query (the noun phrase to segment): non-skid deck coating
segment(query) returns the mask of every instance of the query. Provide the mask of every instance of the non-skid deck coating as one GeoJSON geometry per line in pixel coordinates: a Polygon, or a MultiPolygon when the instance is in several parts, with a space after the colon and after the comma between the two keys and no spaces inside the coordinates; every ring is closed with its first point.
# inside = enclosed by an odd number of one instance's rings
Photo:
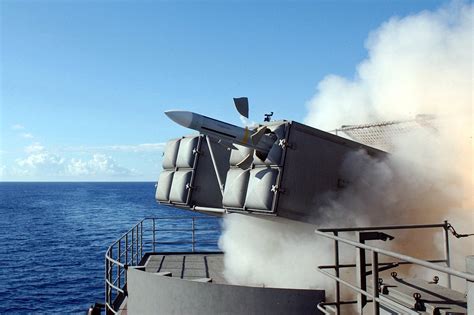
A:
{"type": "Polygon", "coordinates": [[[188,280],[196,280],[211,279],[212,283],[227,284],[227,282],[223,276],[224,264],[223,262],[224,254],[210,254],[160,254],[150,255],[144,266],[146,272],[159,273],[165,273],[170,272],[172,277],[175,277],[188,280]]]}

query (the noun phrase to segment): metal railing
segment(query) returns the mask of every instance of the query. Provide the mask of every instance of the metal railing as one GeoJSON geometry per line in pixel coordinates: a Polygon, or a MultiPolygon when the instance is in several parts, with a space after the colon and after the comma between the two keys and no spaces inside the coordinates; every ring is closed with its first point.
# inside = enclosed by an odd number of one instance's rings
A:
{"type": "Polygon", "coordinates": [[[413,310],[391,300],[379,295],[380,286],[379,272],[394,268],[400,265],[413,264],[444,273],[448,276],[448,286],[451,287],[451,276],[458,277],[467,281],[474,282],[474,275],[455,270],[450,267],[449,231],[457,238],[473,235],[471,234],[458,234],[447,220],[440,224],[408,225],[386,226],[351,228],[320,229],[315,231],[316,235],[334,240],[334,265],[328,265],[318,266],[318,271],[335,281],[335,301],[319,303],[318,309],[327,315],[329,310],[334,314],[340,314],[342,305],[357,304],[359,313],[362,314],[363,308],[367,303],[371,302],[373,306],[373,314],[379,314],[381,305],[394,309],[403,314],[412,314],[413,310]],[[382,240],[393,239],[393,236],[378,231],[391,230],[429,229],[442,228],[444,232],[444,259],[424,260],[377,247],[364,244],[366,240],[382,240]],[[356,264],[341,264],[339,254],[339,242],[350,245],[358,249],[356,264]],[[341,268],[357,268],[357,286],[340,278],[340,272],[341,268]],[[340,283],[357,293],[357,301],[341,301],[340,283]],[[350,240],[339,236],[339,232],[358,232],[358,241],[350,240]],[[379,254],[393,258],[399,261],[379,263],[379,254]],[[368,275],[372,275],[372,290],[368,293],[366,279],[368,275]],[[371,252],[372,263],[366,263],[366,251],[371,252]],[[366,271],[366,266],[371,266],[373,271],[366,271]],[[324,269],[334,269],[334,275],[324,269]],[[446,264],[446,267],[438,264],[446,264]]]}
{"type": "Polygon", "coordinates": [[[220,218],[216,217],[149,217],[141,220],[112,244],[107,250],[105,256],[105,314],[117,314],[119,308],[127,294],[127,275],[126,271],[128,267],[141,265],[145,256],[149,254],[159,253],[186,252],[219,252],[217,244],[220,233],[220,218]]]}

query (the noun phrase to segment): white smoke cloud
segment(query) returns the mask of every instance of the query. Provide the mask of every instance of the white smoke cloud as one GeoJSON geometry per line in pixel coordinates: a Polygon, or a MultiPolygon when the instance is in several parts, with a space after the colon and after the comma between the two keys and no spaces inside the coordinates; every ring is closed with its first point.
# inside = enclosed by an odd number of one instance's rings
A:
{"type": "MultiPolygon", "coordinates": [[[[327,279],[316,272],[314,262],[321,261],[320,254],[322,250],[329,251],[331,243],[315,242],[314,235],[314,226],[286,220],[282,222],[273,221],[260,217],[253,217],[236,214],[229,214],[224,222],[224,232],[220,240],[220,246],[225,253],[225,270],[224,275],[228,281],[235,284],[276,287],[297,288],[319,288],[324,287],[327,279]]],[[[332,256],[326,256],[328,265],[332,256]]]]}
{"type": "Polygon", "coordinates": [[[473,9],[471,4],[454,3],[449,6],[434,12],[425,11],[421,13],[403,18],[393,18],[371,33],[366,43],[368,58],[359,64],[354,79],[349,79],[334,75],[329,75],[318,84],[317,93],[308,104],[309,110],[305,123],[324,130],[330,130],[345,124],[358,124],[382,120],[413,118],[415,114],[428,113],[459,116],[459,110],[471,112],[473,87],[472,74],[473,37],[472,28],[473,9]]]}
{"type": "MultiPolygon", "coordinates": [[[[354,80],[330,74],[318,84],[317,93],[309,103],[306,123],[320,129],[331,130],[343,125],[412,118],[418,114],[434,114],[437,118],[436,130],[421,129],[392,139],[393,149],[389,158],[384,160],[372,160],[363,151],[347,156],[340,173],[351,183],[343,193],[334,197],[318,214],[324,224],[332,226],[344,226],[407,223],[434,223],[448,218],[461,231],[471,231],[474,225],[472,145],[473,37],[472,21],[474,14],[473,5],[456,2],[433,12],[426,11],[402,18],[393,18],[371,33],[366,43],[368,58],[359,64],[354,80]]],[[[315,240],[312,231],[281,224],[275,225],[242,219],[234,215],[226,217],[225,230],[221,240],[221,246],[227,254],[225,275],[232,283],[267,284],[278,286],[316,287],[323,283],[310,271],[323,262],[320,258],[330,255],[321,240],[315,240]]],[[[469,238],[451,244],[458,252],[474,254],[474,242],[469,238]]],[[[425,250],[407,252],[422,258],[425,250]]],[[[463,258],[453,263],[455,267],[462,269],[463,262],[463,258]]],[[[398,250],[410,250],[399,246],[398,250]]],[[[432,238],[438,240],[440,236],[436,235],[432,238]]]]}

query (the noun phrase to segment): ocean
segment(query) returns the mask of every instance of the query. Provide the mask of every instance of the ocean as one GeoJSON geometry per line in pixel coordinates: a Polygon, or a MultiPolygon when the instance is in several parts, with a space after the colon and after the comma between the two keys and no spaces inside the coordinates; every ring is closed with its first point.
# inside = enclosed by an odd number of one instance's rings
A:
{"type": "Polygon", "coordinates": [[[134,183],[2,183],[0,185],[0,216],[1,220],[0,239],[0,313],[58,313],[62,314],[79,313],[84,314],[91,303],[104,301],[104,257],[107,247],[140,220],[147,216],[171,217],[197,215],[192,212],[158,205],[154,198],[154,182],[134,183]]]}

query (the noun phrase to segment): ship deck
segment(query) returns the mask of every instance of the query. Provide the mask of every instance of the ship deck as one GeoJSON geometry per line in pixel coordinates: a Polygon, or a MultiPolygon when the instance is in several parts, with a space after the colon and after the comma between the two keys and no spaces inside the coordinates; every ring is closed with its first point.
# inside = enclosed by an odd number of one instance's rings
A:
{"type": "MultiPolygon", "coordinates": [[[[142,260],[140,266],[147,272],[159,274],[163,276],[176,277],[186,280],[224,284],[228,284],[223,275],[224,265],[224,253],[211,253],[147,253],[142,260]]],[[[118,314],[127,315],[127,299],[126,297],[119,308],[118,314]]]]}
{"type": "Polygon", "coordinates": [[[224,255],[221,253],[181,253],[163,254],[159,254],[151,254],[144,258],[145,261],[143,265],[146,272],[157,273],[164,275],[181,278],[187,280],[204,281],[221,284],[228,284],[223,275],[224,265],[223,259],[224,255]]]}

